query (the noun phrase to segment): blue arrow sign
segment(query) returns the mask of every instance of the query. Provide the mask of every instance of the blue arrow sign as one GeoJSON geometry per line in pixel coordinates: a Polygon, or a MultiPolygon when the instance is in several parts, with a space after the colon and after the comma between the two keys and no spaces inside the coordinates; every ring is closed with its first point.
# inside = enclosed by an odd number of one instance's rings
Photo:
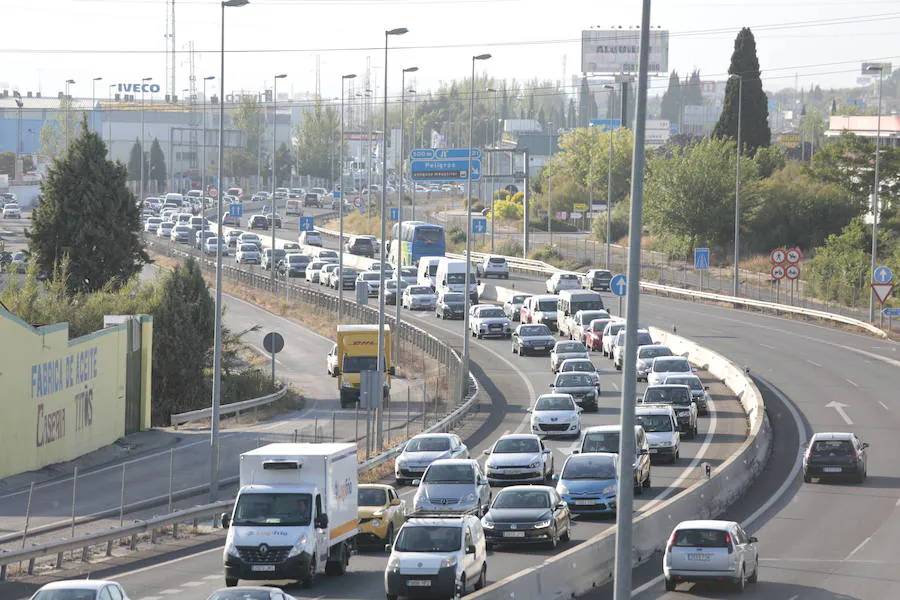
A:
{"type": "Polygon", "coordinates": [[[477,148],[424,148],[420,149],[414,149],[410,151],[410,160],[439,160],[468,159],[470,155],[474,159],[481,159],[483,155],[481,149],[477,148]]]}
{"type": "Polygon", "coordinates": [[[478,233],[486,233],[487,229],[487,218],[472,218],[472,232],[477,234],[478,233]]]}
{"type": "Polygon", "coordinates": [[[314,218],[311,216],[307,216],[299,218],[299,227],[300,231],[314,231],[314,218]]]}
{"type": "Polygon", "coordinates": [[[238,217],[243,217],[243,207],[242,203],[232,203],[229,207],[229,212],[231,216],[238,217]]]}
{"type": "MultiPolygon", "coordinates": [[[[468,180],[469,158],[455,159],[429,160],[415,159],[411,161],[411,178],[416,181],[430,180],[445,181],[463,181],[468,180]]],[[[474,157],[471,161],[472,173],[470,178],[474,181],[480,179],[481,166],[481,160],[474,157]]]]}
{"type": "Polygon", "coordinates": [[[873,275],[874,281],[877,283],[891,283],[893,276],[892,271],[889,267],[885,266],[880,266],[875,269],[873,275]]]}
{"type": "Polygon", "coordinates": [[[399,209],[396,207],[390,207],[390,220],[395,221],[399,220],[399,209]]]}
{"type": "Polygon", "coordinates": [[[621,120],[617,119],[596,119],[588,121],[591,126],[600,127],[602,132],[613,130],[621,127],[621,120]]]}
{"type": "Polygon", "coordinates": [[[695,248],[694,253],[694,270],[708,270],[709,268],[710,253],[709,248],[695,248]]]}
{"type": "Polygon", "coordinates": [[[627,276],[624,274],[616,274],[610,281],[610,289],[614,295],[621,297],[625,296],[627,292],[627,276]]]}
{"type": "Polygon", "coordinates": [[[895,317],[900,316],[900,308],[899,308],[893,307],[895,308],[885,308],[882,310],[883,314],[887,315],[888,316],[895,317]]]}

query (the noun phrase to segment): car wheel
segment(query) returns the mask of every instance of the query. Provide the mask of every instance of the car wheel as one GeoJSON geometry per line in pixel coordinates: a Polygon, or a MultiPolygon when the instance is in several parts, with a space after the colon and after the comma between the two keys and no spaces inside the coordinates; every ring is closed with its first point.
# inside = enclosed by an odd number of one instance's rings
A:
{"type": "Polygon", "coordinates": [[[311,588],[314,584],[316,572],[315,558],[314,557],[310,559],[306,573],[303,574],[299,582],[302,588],[307,589],[311,588]]]}
{"type": "Polygon", "coordinates": [[[746,586],[746,576],[745,569],[742,567],[740,574],[738,578],[735,582],[735,590],[739,593],[744,593],[746,586]]]}
{"type": "Polygon", "coordinates": [[[561,541],[565,542],[569,542],[570,540],[570,534],[571,522],[568,522],[564,533],[560,535],[560,537],[561,541]]]}
{"type": "Polygon", "coordinates": [[[474,586],[474,590],[480,590],[484,588],[486,584],[487,567],[486,563],[483,563],[480,573],[479,578],[476,582],[474,586]]]}
{"type": "Polygon", "coordinates": [[[233,587],[237,586],[238,582],[238,578],[234,577],[226,577],[225,579],[225,583],[226,587],[233,587]]]}
{"type": "Polygon", "coordinates": [[[676,587],[676,583],[670,579],[666,578],[665,581],[665,587],[666,591],[674,591],[676,587]]]}
{"type": "Polygon", "coordinates": [[[512,345],[512,352],[514,355],[517,354],[517,350],[515,345],[512,345]]]}
{"type": "Polygon", "coordinates": [[[466,580],[466,576],[467,575],[463,574],[460,579],[457,585],[457,589],[456,594],[457,597],[461,597],[465,595],[467,586],[466,580]]]}
{"type": "Polygon", "coordinates": [[[642,486],[646,488],[651,488],[651,476],[649,470],[646,479],[643,481],[642,486]]]}
{"type": "Polygon", "coordinates": [[[642,483],[638,483],[634,488],[634,496],[638,496],[643,494],[643,485],[642,483]]]}
{"type": "Polygon", "coordinates": [[[554,550],[558,547],[559,541],[559,534],[557,526],[554,525],[551,536],[547,544],[549,549],[554,550]]]}
{"type": "Polygon", "coordinates": [[[755,567],[753,572],[747,579],[747,583],[758,583],[759,565],[759,560],[757,555],[755,567]]]}
{"type": "Polygon", "coordinates": [[[807,483],[811,483],[812,479],[812,477],[805,472],[804,471],[803,478],[804,482],[807,483]]]}

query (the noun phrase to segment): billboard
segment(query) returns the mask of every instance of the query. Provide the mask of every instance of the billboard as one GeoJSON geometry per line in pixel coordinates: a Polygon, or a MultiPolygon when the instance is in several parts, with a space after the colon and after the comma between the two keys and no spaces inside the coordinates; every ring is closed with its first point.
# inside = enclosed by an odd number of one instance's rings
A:
{"type": "MultiPolygon", "coordinates": [[[[637,73],[639,64],[640,30],[582,30],[582,54],[581,73],[637,73]]],[[[662,73],[668,72],[668,44],[669,32],[665,30],[650,30],[650,48],[648,66],[649,72],[662,73]]]]}

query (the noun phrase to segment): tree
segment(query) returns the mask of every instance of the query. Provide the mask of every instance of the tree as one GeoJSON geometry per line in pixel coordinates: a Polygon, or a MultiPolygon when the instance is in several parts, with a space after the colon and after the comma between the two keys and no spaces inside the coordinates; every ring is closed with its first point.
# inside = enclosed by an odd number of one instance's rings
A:
{"type": "Polygon", "coordinates": [[[828,124],[823,111],[812,106],[801,118],[799,128],[802,138],[805,143],[810,143],[813,149],[821,146],[824,141],[824,133],[828,128],[828,124]]]}
{"type": "Polygon", "coordinates": [[[728,73],[740,76],[741,82],[736,78],[729,78],[726,87],[723,109],[712,133],[713,137],[721,138],[726,137],[736,139],[738,125],[739,93],[742,89],[741,113],[741,145],[753,156],[757,148],[769,146],[771,141],[771,134],[768,123],[768,100],[762,86],[754,36],[749,28],[743,28],[735,39],[734,48],[728,73]]]}
{"type": "Polygon", "coordinates": [[[684,106],[699,106],[704,104],[700,74],[699,70],[695,70],[691,74],[687,84],[685,87],[684,98],[684,106]]]}
{"type": "MultiPolygon", "coordinates": [[[[257,161],[259,157],[261,139],[265,131],[265,125],[263,121],[263,110],[261,104],[255,96],[246,95],[241,97],[240,101],[231,113],[231,122],[234,128],[243,132],[246,139],[246,149],[254,164],[254,174],[257,161]]],[[[246,176],[250,174],[240,175],[233,173],[237,176],[246,176]]]]}
{"type": "Polygon", "coordinates": [[[276,177],[275,186],[283,185],[286,182],[290,182],[293,162],[293,157],[291,152],[283,142],[278,148],[276,155],[276,177]]]}
{"type": "Polygon", "coordinates": [[[606,199],[607,194],[609,143],[612,138],[613,152],[613,166],[612,195],[614,204],[627,196],[630,190],[631,164],[633,145],[633,138],[630,130],[622,127],[605,133],[599,126],[577,129],[562,136],[559,142],[562,152],[555,155],[550,166],[551,172],[569,172],[577,183],[586,190],[585,197],[589,196],[589,190],[593,190],[594,198],[606,199]]]}
{"type": "Polygon", "coordinates": [[[150,150],[148,175],[149,181],[155,181],[158,191],[166,189],[167,176],[166,169],[165,158],[157,138],[155,137],[150,150]]]}
{"type": "Polygon", "coordinates": [[[234,177],[248,177],[257,173],[257,160],[254,154],[250,150],[241,148],[234,148],[226,156],[224,162],[224,167],[227,173],[234,177]]]}
{"type": "MultiPolygon", "coordinates": [[[[4,174],[8,175],[10,180],[15,179],[15,164],[16,156],[15,152],[0,152],[0,174],[4,174]]],[[[20,155],[23,165],[23,171],[28,172],[33,171],[35,167],[33,159],[31,155],[20,155]]]]}
{"type": "Polygon", "coordinates": [[[777,171],[784,168],[786,163],[784,152],[778,146],[771,146],[766,148],[759,148],[752,160],[756,163],[760,178],[767,178],[777,171]]]}
{"type": "Polygon", "coordinates": [[[126,187],[126,169],[123,164],[106,160],[106,145],[97,133],[89,131],[85,118],[80,136],[70,141],[70,150],[64,159],[55,159],[42,185],[42,201],[34,210],[31,229],[26,232],[33,258],[42,273],[51,273],[64,256],[70,257],[70,271],[67,286],[70,290],[95,291],[111,283],[115,287],[123,284],[141,269],[143,264],[150,262],[140,238],[141,223],[135,197],[126,187]]]}
{"type": "Polygon", "coordinates": [[[663,93],[660,115],[662,119],[666,119],[673,123],[677,123],[681,122],[680,115],[681,108],[684,97],[684,92],[677,72],[673,70],[670,75],[668,89],[663,93]]]}
{"type": "Polygon", "coordinates": [[[140,142],[135,138],[135,142],[130,152],[127,170],[127,181],[135,182],[139,182],[141,178],[141,160],[142,154],[140,142]]]}
{"type": "Polygon", "coordinates": [[[839,233],[830,235],[823,246],[816,249],[815,253],[809,264],[806,278],[812,285],[815,294],[822,298],[851,306],[858,305],[868,300],[870,292],[865,284],[869,281],[870,255],[869,251],[871,242],[870,229],[860,218],[856,218],[839,233]]]}
{"type": "Polygon", "coordinates": [[[154,400],[152,411],[152,421],[154,425],[168,425],[171,412],[200,408],[207,404],[209,398],[204,370],[209,361],[209,354],[213,343],[215,310],[213,301],[197,264],[192,258],[182,266],[178,266],[164,280],[161,286],[159,307],[153,316],[153,366],[152,391],[154,400]]]}
{"type": "Polygon", "coordinates": [[[318,100],[313,110],[306,113],[302,123],[295,128],[296,150],[300,164],[301,173],[315,177],[328,178],[331,173],[331,157],[338,155],[339,149],[336,145],[340,137],[339,128],[339,116],[333,107],[324,105],[318,100]]]}
{"type": "Polygon", "coordinates": [[[567,128],[574,129],[577,125],[577,119],[574,98],[570,98],[569,103],[567,117],[567,128]]]}
{"type": "Polygon", "coordinates": [[[46,121],[40,131],[40,139],[41,143],[40,154],[56,158],[62,155],[66,148],[66,130],[68,126],[68,139],[70,145],[78,133],[78,114],[73,108],[73,99],[62,96],[59,102],[59,110],[46,121]]]}
{"type": "Polygon", "coordinates": [[[578,123],[579,127],[588,127],[590,121],[593,117],[592,114],[595,104],[592,97],[587,78],[583,76],[579,91],[579,105],[578,123]]]}

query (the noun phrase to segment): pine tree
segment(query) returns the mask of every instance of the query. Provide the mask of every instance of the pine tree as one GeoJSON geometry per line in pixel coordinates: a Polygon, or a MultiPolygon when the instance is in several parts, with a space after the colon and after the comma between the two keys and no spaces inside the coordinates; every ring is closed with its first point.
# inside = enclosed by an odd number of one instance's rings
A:
{"type": "Polygon", "coordinates": [[[278,148],[276,155],[276,187],[290,181],[291,173],[293,162],[293,157],[290,151],[283,142],[278,148]]]}
{"type": "Polygon", "coordinates": [[[157,138],[155,137],[150,149],[149,164],[149,173],[148,180],[156,183],[158,192],[166,189],[167,174],[166,169],[165,158],[157,138]]]}
{"type": "Polygon", "coordinates": [[[668,88],[663,95],[661,103],[661,118],[674,123],[680,122],[680,113],[684,93],[682,87],[680,79],[676,71],[673,70],[670,74],[668,88]]]}
{"type": "Polygon", "coordinates": [[[579,104],[578,125],[581,127],[587,127],[591,118],[590,114],[593,109],[594,104],[592,100],[589,85],[586,77],[583,77],[581,83],[579,94],[579,104]]]}
{"type": "Polygon", "coordinates": [[[569,103],[567,118],[567,124],[568,128],[573,129],[577,126],[577,118],[574,98],[570,98],[569,103]]]}
{"type": "Polygon", "coordinates": [[[695,70],[691,74],[685,89],[684,105],[699,106],[704,104],[700,74],[699,70],[695,70]]]}
{"type": "Polygon", "coordinates": [[[41,202],[34,211],[31,230],[26,233],[34,259],[42,273],[52,274],[56,265],[68,254],[70,260],[68,288],[73,291],[93,292],[109,284],[118,287],[140,271],[143,264],[150,262],[140,238],[141,223],[135,197],[126,187],[127,170],[123,164],[106,160],[107,148],[98,133],[89,131],[84,118],[80,135],[70,142],[70,151],[64,158],[55,160],[42,184],[41,202]]]}
{"type": "Polygon", "coordinates": [[[141,143],[136,139],[130,153],[127,170],[127,181],[136,182],[140,182],[141,172],[141,143]]]}
{"type": "Polygon", "coordinates": [[[546,117],[545,112],[543,107],[541,107],[538,113],[537,119],[538,121],[542,126],[546,124],[546,117]]]}
{"type": "Polygon", "coordinates": [[[738,94],[742,86],[741,144],[752,156],[757,148],[769,146],[771,141],[771,134],[768,122],[768,100],[762,86],[754,36],[749,28],[743,28],[735,39],[729,74],[741,76],[741,82],[736,78],[729,78],[726,88],[724,105],[719,119],[712,132],[713,137],[737,138],[737,130],[739,101],[738,94]]]}

